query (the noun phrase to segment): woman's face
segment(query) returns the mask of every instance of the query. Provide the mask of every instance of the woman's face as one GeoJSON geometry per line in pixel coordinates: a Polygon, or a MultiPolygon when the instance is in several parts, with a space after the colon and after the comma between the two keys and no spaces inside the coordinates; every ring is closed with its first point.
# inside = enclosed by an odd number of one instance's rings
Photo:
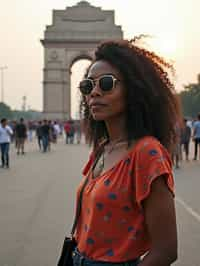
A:
{"type": "Polygon", "coordinates": [[[89,105],[90,111],[94,120],[98,120],[98,121],[102,120],[106,122],[107,121],[115,120],[117,117],[125,115],[126,106],[125,97],[125,89],[123,83],[122,77],[117,69],[105,61],[99,60],[94,63],[90,68],[88,74],[88,78],[93,80],[95,85],[89,95],[86,96],[86,100],[88,105],[89,105]],[[100,87],[99,82],[99,78],[106,75],[111,75],[115,80],[113,88],[109,91],[103,91],[100,87]]]}

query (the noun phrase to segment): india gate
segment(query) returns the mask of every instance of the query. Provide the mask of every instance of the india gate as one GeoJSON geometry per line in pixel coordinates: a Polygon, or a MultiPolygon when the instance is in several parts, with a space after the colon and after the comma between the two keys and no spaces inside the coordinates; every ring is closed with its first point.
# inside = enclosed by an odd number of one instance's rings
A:
{"type": "Polygon", "coordinates": [[[44,37],[41,41],[44,48],[43,88],[43,109],[44,117],[51,119],[69,119],[71,116],[71,69],[74,63],[81,59],[92,59],[95,47],[101,42],[105,40],[118,39],[122,39],[123,37],[122,27],[115,24],[114,10],[102,10],[100,7],[96,7],[85,1],[81,1],[75,5],[68,7],[64,10],[53,10],[53,18],[52,25],[46,26],[44,37]]]}

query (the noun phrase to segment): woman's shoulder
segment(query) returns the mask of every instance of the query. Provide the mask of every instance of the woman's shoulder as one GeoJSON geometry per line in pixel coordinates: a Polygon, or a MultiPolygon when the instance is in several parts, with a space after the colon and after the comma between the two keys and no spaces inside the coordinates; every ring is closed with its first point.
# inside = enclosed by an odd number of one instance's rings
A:
{"type": "Polygon", "coordinates": [[[146,163],[154,161],[154,160],[160,162],[166,161],[171,164],[171,157],[169,152],[165,146],[156,138],[153,136],[145,136],[139,140],[135,149],[135,156],[139,162],[146,164],[146,163]]]}
{"type": "Polygon", "coordinates": [[[141,138],[136,141],[135,142],[133,145],[132,150],[136,152],[140,152],[142,150],[153,148],[165,149],[165,147],[161,144],[159,140],[153,136],[145,136],[141,138]]]}
{"type": "Polygon", "coordinates": [[[129,153],[131,156],[132,157],[143,160],[147,159],[147,157],[152,157],[150,158],[157,157],[154,155],[160,156],[164,156],[168,159],[170,159],[170,155],[167,149],[162,145],[158,139],[153,136],[144,136],[133,143],[133,144],[129,150],[129,153]]]}

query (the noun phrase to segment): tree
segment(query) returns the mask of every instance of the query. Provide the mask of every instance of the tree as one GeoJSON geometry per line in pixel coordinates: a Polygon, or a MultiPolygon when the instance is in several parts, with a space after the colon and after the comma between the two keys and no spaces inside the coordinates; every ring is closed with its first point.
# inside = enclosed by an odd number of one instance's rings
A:
{"type": "Polygon", "coordinates": [[[37,120],[41,119],[41,112],[34,110],[20,111],[22,110],[13,110],[13,119],[18,120],[22,117],[26,120],[37,120]]]}
{"type": "Polygon", "coordinates": [[[196,117],[197,113],[199,113],[200,111],[200,73],[198,76],[198,83],[190,84],[184,86],[184,90],[178,94],[180,96],[183,108],[183,113],[185,116],[189,116],[196,117]]]}
{"type": "Polygon", "coordinates": [[[3,118],[12,119],[12,111],[10,107],[4,103],[2,102],[0,102],[0,116],[1,120],[3,118]]]}

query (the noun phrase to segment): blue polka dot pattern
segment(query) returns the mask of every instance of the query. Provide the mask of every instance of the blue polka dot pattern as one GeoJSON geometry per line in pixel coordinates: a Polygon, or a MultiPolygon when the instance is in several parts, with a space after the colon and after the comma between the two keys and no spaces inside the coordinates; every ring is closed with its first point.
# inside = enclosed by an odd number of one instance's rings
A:
{"type": "Polygon", "coordinates": [[[94,260],[99,261],[108,261],[112,264],[117,261],[131,261],[131,259],[140,255],[138,248],[138,243],[142,249],[148,248],[151,244],[147,230],[144,221],[145,218],[144,211],[140,203],[142,198],[148,197],[152,180],[164,173],[166,177],[168,187],[173,190],[173,179],[170,168],[170,157],[163,147],[153,139],[148,137],[149,142],[144,145],[144,141],[138,142],[138,146],[131,151],[130,155],[126,155],[116,166],[114,171],[108,170],[103,177],[95,180],[95,182],[89,182],[84,193],[83,204],[83,211],[77,227],[77,235],[79,242],[79,249],[87,251],[85,257],[90,257],[94,260]]]}
{"type": "Polygon", "coordinates": [[[128,212],[132,209],[128,206],[125,206],[121,209],[123,209],[123,211],[128,212]]]}
{"type": "Polygon", "coordinates": [[[152,156],[154,156],[158,153],[157,150],[153,149],[149,151],[149,154],[152,156]]]}
{"type": "Polygon", "coordinates": [[[87,240],[87,244],[93,245],[95,242],[92,238],[88,238],[87,240]]]}
{"type": "Polygon", "coordinates": [[[88,230],[88,227],[85,223],[84,228],[85,232],[89,231],[88,230]]]}
{"type": "Polygon", "coordinates": [[[106,255],[110,257],[114,256],[114,253],[112,249],[108,250],[107,249],[106,255]]]}
{"type": "Polygon", "coordinates": [[[109,186],[110,182],[110,180],[108,179],[104,181],[105,186],[109,186]]]}
{"type": "Polygon", "coordinates": [[[117,199],[117,195],[114,193],[109,193],[108,196],[108,198],[112,200],[116,200],[117,199]]]}
{"type": "Polygon", "coordinates": [[[96,203],[96,206],[98,210],[102,210],[104,207],[105,206],[101,203],[96,203]]]}
{"type": "Polygon", "coordinates": [[[129,226],[128,228],[128,232],[130,232],[134,231],[134,227],[133,226],[129,226]]]}
{"type": "Polygon", "coordinates": [[[127,158],[125,161],[126,164],[130,164],[131,161],[130,158],[127,158]]]}

